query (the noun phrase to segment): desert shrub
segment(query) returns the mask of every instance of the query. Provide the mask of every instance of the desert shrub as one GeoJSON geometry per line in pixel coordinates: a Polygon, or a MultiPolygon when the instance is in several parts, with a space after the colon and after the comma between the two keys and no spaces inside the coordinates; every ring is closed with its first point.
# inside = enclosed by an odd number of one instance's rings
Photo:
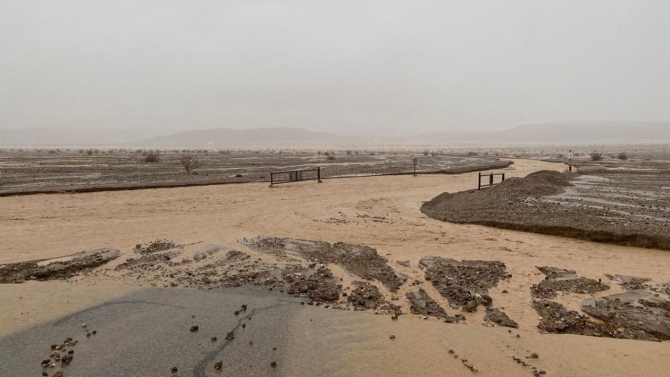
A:
{"type": "Polygon", "coordinates": [[[143,157],[144,162],[153,163],[158,162],[160,158],[160,151],[158,150],[150,150],[143,152],[144,159],[143,157]]]}
{"type": "Polygon", "coordinates": [[[91,156],[93,153],[93,149],[88,149],[85,151],[86,155],[91,156]]]}
{"type": "Polygon", "coordinates": [[[471,151],[467,152],[467,155],[470,156],[474,156],[478,155],[478,153],[473,151],[471,151]]]}
{"type": "Polygon", "coordinates": [[[424,156],[428,156],[429,152],[430,151],[426,150],[423,152],[424,156]]]}
{"type": "Polygon", "coordinates": [[[628,158],[627,154],[626,152],[622,152],[618,154],[617,158],[620,160],[627,160],[628,158]]]}
{"type": "Polygon", "coordinates": [[[190,173],[197,169],[201,167],[201,164],[200,160],[196,157],[192,155],[187,154],[183,154],[178,158],[179,162],[188,174],[189,173],[190,173]]]}
{"type": "Polygon", "coordinates": [[[436,157],[438,154],[436,152],[432,152],[429,154],[433,157],[436,157]]]}
{"type": "Polygon", "coordinates": [[[592,161],[598,161],[602,160],[602,153],[594,151],[595,152],[590,153],[590,157],[592,161]]]}
{"type": "Polygon", "coordinates": [[[347,155],[351,155],[353,152],[351,150],[347,150],[346,153],[347,155]]]}
{"type": "Polygon", "coordinates": [[[335,155],[333,154],[328,154],[327,156],[327,160],[335,160],[335,155]]]}

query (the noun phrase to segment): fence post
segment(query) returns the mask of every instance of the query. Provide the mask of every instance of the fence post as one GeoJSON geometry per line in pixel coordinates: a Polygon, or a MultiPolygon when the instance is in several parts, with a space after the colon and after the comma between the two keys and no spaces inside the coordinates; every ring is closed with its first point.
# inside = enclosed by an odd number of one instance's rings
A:
{"type": "Polygon", "coordinates": [[[478,190],[481,190],[481,172],[479,172],[478,175],[478,190]]]}
{"type": "Polygon", "coordinates": [[[492,187],[493,185],[493,179],[494,177],[492,172],[489,176],[489,187],[492,187]]]}
{"type": "Polygon", "coordinates": [[[321,166],[317,167],[317,173],[318,183],[321,183],[322,182],[321,177],[321,172],[320,167],[321,166]]]}
{"type": "Polygon", "coordinates": [[[502,173],[502,181],[505,181],[505,173],[502,173]]]}

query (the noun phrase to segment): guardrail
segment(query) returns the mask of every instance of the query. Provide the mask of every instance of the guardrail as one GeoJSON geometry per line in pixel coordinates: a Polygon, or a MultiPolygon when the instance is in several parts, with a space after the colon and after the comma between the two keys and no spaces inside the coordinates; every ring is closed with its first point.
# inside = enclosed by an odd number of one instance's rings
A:
{"type": "Polygon", "coordinates": [[[310,169],[298,170],[275,172],[270,172],[271,178],[271,186],[278,184],[297,182],[301,181],[316,180],[321,183],[321,170],[319,166],[315,169],[310,169]]]}
{"type": "Polygon", "coordinates": [[[492,187],[496,184],[498,184],[504,181],[505,179],[505,173],[486,173],[482,174],[483,173],[478,173],[478,190],[481,190],[483,188],[492,187]],[[496,183],[494,183],[494,176],[498,176],[498,174],[502,178],[500,182],[496,183]],[[488,183],[482,184],[482,177],[488,177],[488,183]]]}

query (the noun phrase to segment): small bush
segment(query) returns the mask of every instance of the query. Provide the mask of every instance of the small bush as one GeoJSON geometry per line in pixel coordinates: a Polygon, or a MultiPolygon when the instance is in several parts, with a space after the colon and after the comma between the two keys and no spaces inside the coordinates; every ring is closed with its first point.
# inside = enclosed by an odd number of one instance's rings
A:
{"type": "Polygon", "coordinates": [[[625,153],[627,152],[622,152],[618,154],[617,158],[620,160],[627,160],[628,158],[627,154],[625,153]]]}
{"type": "Polygon", "coordinates": [[[160,151],[158,150],[148,150],[143,153],[144,159],[143,157],[144,162],[153,163],[157,163],[160,159],[160,151]]]}
{"type": "Polygon", "coordinates": [[[327,156],[327,160],[335,160],[335,155],[333,154],[328,154],[327,156]]]}
{"type": "Polygon", "coordinates": [[[423,152],[424,156],[428,156],[429,152],[430,151],[426,150],[423,152]]]}
{"type": "Polygon", "coordinates": [[[466,155],[471,156],[475,156],[479,154],[476,152],[470,151],[466,153],[468,154],[466,155]]]}
{"type": "Polygon", "coordinates": [[[353,152],[351,150],[347,150],[346,153],[347,155],[351,155],[353,152]]]}
{"type": "Polygon", "coordinates": [[[197,169],[201,167],[201,165],[200,160],[192,155],[186,154],[182,154],[179,158],[180,163],[187,173],[190,173],[197,169]]]}
{"type": "Polygon", "coordinates": [[[595,152],[590,153],[590,157],[592,161],[601,161],[602,159],[602,153],[593,151],[595,152]]]}

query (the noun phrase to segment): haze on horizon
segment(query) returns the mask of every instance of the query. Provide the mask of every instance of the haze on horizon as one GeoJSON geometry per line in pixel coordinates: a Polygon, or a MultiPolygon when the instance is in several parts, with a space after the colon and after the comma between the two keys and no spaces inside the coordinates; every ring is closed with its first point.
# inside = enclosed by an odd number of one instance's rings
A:
{"type": "Polygon", "coordinates": [[[639,2],[622,0],[562,1],[433,1],[417,3],[408,1],[346,1],[330,2],[298,1],[116,1],[112,2],[5,0],[0,3],[0,129],[55,128],[142,129],[166,132],[224,127],[229,128],[296,127],[339,134],[495,130],[526,124],[560,121],[670,121],[670,21],[670,2],[659,0],[639,2]]]}

